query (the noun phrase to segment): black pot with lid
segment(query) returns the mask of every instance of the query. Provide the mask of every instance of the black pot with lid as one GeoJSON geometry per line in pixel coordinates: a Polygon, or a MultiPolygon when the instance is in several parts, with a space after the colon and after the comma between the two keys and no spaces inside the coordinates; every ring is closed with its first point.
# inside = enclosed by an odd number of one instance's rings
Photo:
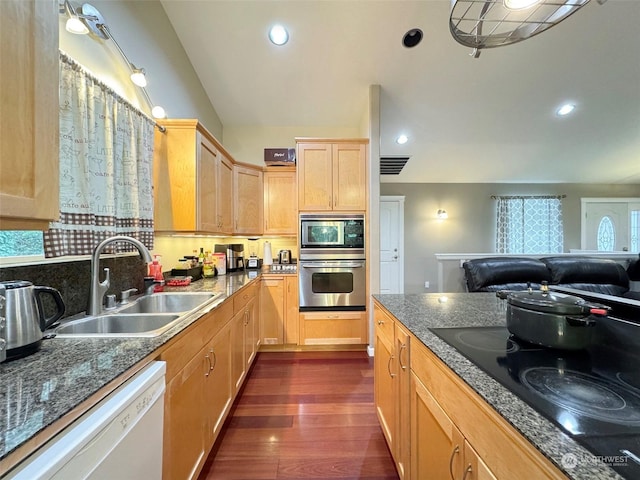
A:
{"type": "Polygon", "coordinates": [[[508,330],[517,337],[528,342],[551,348],[574,350],[586,348],[591,344],[592,332],[598,318],[606,317],[610,309],[609,306],[588,302],[579,297],[545,290],[534,291],[529,290],[517,292],[497,292],[497,296],[506,300],[508,304],[506,321],[508,330]]]}

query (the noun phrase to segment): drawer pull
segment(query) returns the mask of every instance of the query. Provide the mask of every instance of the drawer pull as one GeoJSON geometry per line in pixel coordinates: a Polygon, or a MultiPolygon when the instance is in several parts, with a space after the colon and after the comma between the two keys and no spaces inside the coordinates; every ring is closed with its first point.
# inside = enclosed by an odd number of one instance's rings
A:
{"type": "Polygon", "coordinates": [[[449,471],[451,480],[455,480],[454,477],[453,472],[453,468],[454,456],[459,453],[460,449],[458,445],[456,445],[451,454],[450,458],[449,467],[449,471]]]}
{"type": "Polygon", "coordinates": [[[466,480],[468,475],[473,472],[472,466],[469,464],[466,469],[462,480],[466,480]]]}
{"type": "Polygon", "coordinates": [[[210,372],[212,369],[211,359],[210,359],[209,355],[206,355],[205,357],[207,360],[209,364],[209,368],[205,374],[205,377],[208,377],[210,374],[210,372]]]}
{"type": "Polygon", "coordinates": [[[394,357],[392,354],[389,358],[388,365],[387,364],[388,370],[388,372],[391,378],[393,378],[397,375],[391,372],[390,366],[392,361],[393,361],[394,357]]]}
{"type": "Polygon", "coordinates": [[[398,357],[400,366],[403,371],[404,371],[407,369],[407,365],[404,365],[402,361],[402,351],[407,349],[407,347],[406,343],[402,343],[404,344],[401,344],[400,351],[398,357]]]}

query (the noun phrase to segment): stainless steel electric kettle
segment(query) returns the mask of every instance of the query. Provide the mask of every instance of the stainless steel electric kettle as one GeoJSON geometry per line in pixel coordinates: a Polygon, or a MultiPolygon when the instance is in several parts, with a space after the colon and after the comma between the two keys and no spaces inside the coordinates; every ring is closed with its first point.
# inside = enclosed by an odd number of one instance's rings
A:
{"type": "Polygon", "coordinates": [[[4,288],[5,303],[4,308],[5,325],[4,331],[6,342],[6,360],[18,358],[31,354],[39,349],[43,338],[43,332],[61,317],[65,311],[65,306],[59,291],[53,288],[42,286],[35,286],[29,281],[5,281],[1,283],[4,288]],[[49,295],[55,303],[55,311],[50,317],[45,317],[45,310],[42,300],[42,295],[49,295]]]}

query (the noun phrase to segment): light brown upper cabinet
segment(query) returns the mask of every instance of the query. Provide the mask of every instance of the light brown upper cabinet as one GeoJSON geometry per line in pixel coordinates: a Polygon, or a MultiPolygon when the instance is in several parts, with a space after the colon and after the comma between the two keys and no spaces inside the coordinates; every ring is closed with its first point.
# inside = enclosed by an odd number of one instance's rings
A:
{"type": "Polygon", "coordinates": [[[367,170],[368,140],[362,139],[339,140],[335,139],[305,139],[297,138],[298,205],[299,211],[366,211],[367,193],[367,170]]]}
{"type": "Polygon", "coordinates": [[[297,213],[297,196],[296,169],[293,167],[272,167],[266,169],[264,173],[264,235],[296,235],[298,222],[297,213]]]}
{"type": "Polygon", "coordinates": [[[238,164],[233,165],[234,217],[234,233],[246,235],[261,235],[263,231],[263,174],[262,169],[238,164]]]}
{"type": "Polygon", "coordinates": [[[0,123],[0,229],[47,229],[49,221],[57,219],[59,213],[58,86],[58,2],[53,0],[1,0],[0,5],[0,38],[2,46],[0,53],[0,90],[1,94],[0,123]]]}
{"type": "Polygon", "coordinates": [[[157,130],[155,134],[154,153],[154,222],[156,231],[181,232],[202,232],[220,234],[231,234],[233,230],[233,164],[222,147],[208,131],[196,120],[163,120],[162,124],[167,130],[163,133],[157,130]]]}

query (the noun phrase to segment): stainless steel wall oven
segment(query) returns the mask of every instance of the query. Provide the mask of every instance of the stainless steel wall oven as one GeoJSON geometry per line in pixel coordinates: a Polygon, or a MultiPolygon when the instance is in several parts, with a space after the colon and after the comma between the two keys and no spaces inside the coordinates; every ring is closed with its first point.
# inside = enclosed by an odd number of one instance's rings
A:
{"type": "Polygon", "coordinates": [[[366,307],[366,275],[364,215],[326,214],[305,214],[300,214],[299,277],[300,311],[345,310],[357,310],[364,311],[366,307]]]}

